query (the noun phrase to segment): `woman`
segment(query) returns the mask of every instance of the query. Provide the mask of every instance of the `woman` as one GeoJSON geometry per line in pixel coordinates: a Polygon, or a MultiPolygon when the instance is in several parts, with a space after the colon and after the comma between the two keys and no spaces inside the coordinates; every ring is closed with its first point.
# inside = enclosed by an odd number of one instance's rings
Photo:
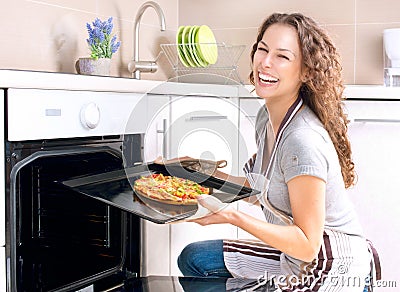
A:
{"type": "Polygon", "coordinates": [[[214,175],[249,185],[262,191],[259,200],[267,221],[259,220],[232,208],[227,208],[193,221],[202,225],[230,223],[250,233],[260,240],[216,240],[192,243],[184,249],[178,259],[178,265],[185,276],[237,277],[259,279],[273,279],[278,288],[288,291],[306,291],[305,287],[317,291],[363,291],[366,279],[370,272],[370,253],[353,207],[344,190],[353,185],[355,178],[350,145],[347,135],[347,120],[342,109],[343,84],[338,53],[328,35],[311,19],[300,14],[272,14],[262,25],[251,53],[252,69],[250,79],[258,96],[265,100],[265,105],[259,111],[256,121],[256,136],[258,151],[245,166],[246,179],[228,177],[218,170],[214,175]]]}

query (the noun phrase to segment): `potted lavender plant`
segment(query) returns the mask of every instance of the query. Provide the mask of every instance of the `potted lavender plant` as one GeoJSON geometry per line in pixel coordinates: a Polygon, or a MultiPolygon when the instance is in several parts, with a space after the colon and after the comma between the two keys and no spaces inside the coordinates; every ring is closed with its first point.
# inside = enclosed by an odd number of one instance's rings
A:
{"type": "Polygon", "coordinates": [[[78,73],[86,75],[103,75],[108,76],[110,72],[111,56],[116,53],[120,45],[116,35],[112,36],[113,24],[112,22],[113,18],[111,17],[106,21],[102,21],[98,18],[91,24],[87,22],[88,39],[86,40],[92,55],[87,58],[80,58],[78,61],[78,66],[76,66],[78,73]]]}

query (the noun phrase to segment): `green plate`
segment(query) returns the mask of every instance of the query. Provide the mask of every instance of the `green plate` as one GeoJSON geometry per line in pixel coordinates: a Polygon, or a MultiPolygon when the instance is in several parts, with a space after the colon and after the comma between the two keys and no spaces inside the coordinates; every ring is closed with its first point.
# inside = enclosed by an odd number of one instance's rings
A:
{"type": "Polygon", "coordinates": [[[200,28],[200,26],[194,26],[190,33],[191,45],[191,55],[194,60],[195,60],[199,67],[206,67],[209,65],[207,61],[203,60],[200,56],[197,50],[196,42],[195,38],[200,28]]]}
{"type": "Polygon", "coordinates": [[[201,25],[195,37],[195,40],[197,51],[200,57],[208,63],[211,64],[215,64],[218,58],[218,47],[216,43],[215,37],[211,29],[206,25],[201,25]]]}
{"type": "Polygon", "coordinates": [[[182,36],[185,26],[180,26],[178,29],[176,37],[177,49],[177,53],[180,60],[185,67],[189,67],[190,65],[186,60],[185,55],[184,57],[183,49],[182,36]]]}
{"type": "Polygon", "coordinates": [[[190,55],[190,48],[189,43],[190,45],[189,36],[189,32],[191,28],[191,26],[186,26],[183,31],[182,36],[182,46],[183,52],[185,59],[189,65],[191,67],[195,67],[197,66],[195,62],[193,61],[191,56],[190,55]]]}
{"type": "Polygon", "coordinates": [[[199,62],[198,63],[197,58],[194,54],[194,49],[195,51],[193,40],[193,33],[196,27],[197,26],[193,26],[189,29],[188,34],[188,38],[187,51],[191,59],[195,65],[195,67],[197,67],[201,66],[199,62]]]}

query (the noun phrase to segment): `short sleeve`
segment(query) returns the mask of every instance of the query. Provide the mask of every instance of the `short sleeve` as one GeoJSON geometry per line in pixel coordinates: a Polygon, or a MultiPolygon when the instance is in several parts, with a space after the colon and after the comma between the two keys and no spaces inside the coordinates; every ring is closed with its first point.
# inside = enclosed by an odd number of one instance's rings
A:
{"type": "Polygon", "coordinates": [[[285,183],[298,176],[303,175],[308,175],[318,177],[326,182],[328,175],[328,156],[334,148],[330,139],[327,140],[322,134],[310,128],[300,128],[291,132],[282,143],[282,146],[280,156],[280,167],[284,177],[285,183]]]}

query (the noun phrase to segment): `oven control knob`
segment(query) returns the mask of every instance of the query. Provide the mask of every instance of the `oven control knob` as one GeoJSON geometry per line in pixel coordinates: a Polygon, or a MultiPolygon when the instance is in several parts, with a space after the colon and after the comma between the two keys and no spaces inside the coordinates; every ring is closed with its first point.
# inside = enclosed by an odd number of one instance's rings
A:
{"type": "Polygon", "coordinates": [[[81,108],[81,123],[86,127],[90,129],[93,129],[97,127],[100,121],[100,110],[98,106],[94,103],[93,102],[85,105],[81,108]]]}

